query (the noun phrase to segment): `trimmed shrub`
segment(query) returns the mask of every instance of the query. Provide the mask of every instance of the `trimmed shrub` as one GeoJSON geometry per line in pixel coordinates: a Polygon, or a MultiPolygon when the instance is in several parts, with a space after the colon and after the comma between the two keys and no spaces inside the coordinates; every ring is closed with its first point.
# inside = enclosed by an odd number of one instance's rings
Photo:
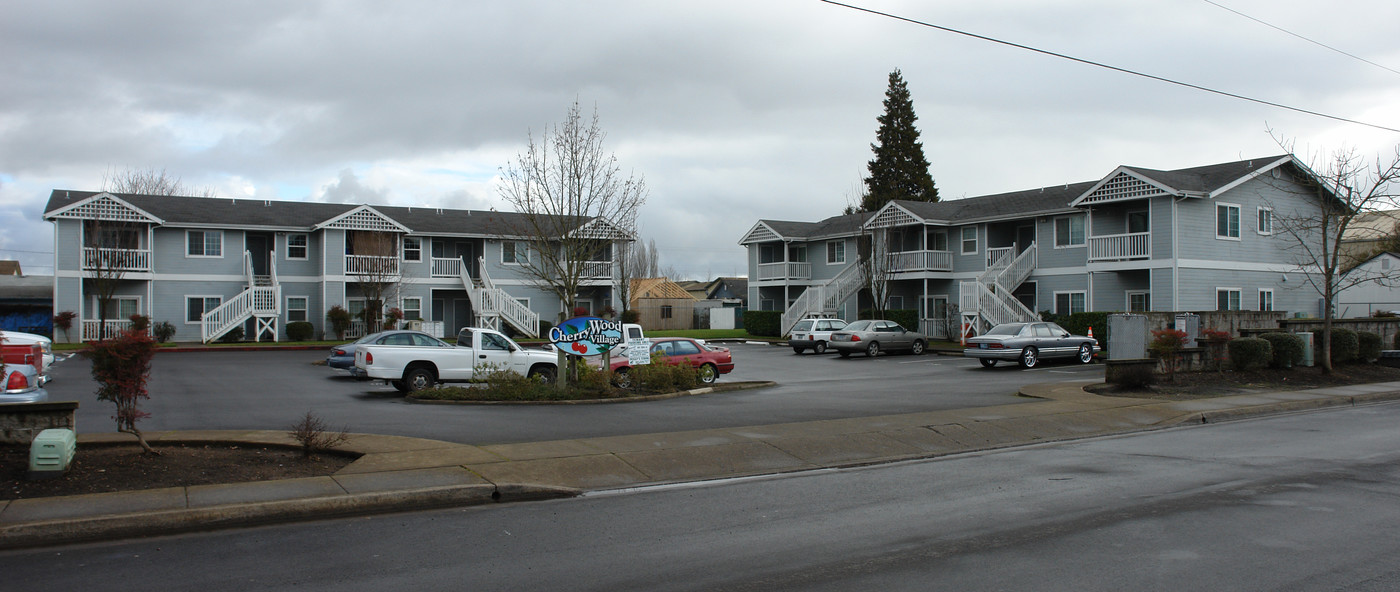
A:
{"type": "Polygon", "coordinates": [[[292,341],[309,341],[314,333],[314,327],[311,322],[303,321],[287,323],[286,330],[288,339],[292,341]]]}
{"type": "Polygon", "coordinates": [[[1272,332],[1259,335],[1260,338],[1269,342],[1271,346],[1270,367],[1282,369],[1286,369],[1302,363],[1305,355],[1303,339],[1295,334],[1279,332],[1272,332]]]}
{"type": "MultiPolygon", "coordinates": [[[[1359,344],[1356,331],[1346,328],[1334,327],[1332,331],[1331,360],[1333,364],[1350,363],[1356,359],[1359,348],[1359,344]]],[[[1315,343],[1315,355],[1317,360],[1321,361],[1322,351],[1323,335],[1319,333],[1314,337],[1315,343]]]]}
{"type": "Polygon", "coordinates": [[[132,314],[129,318],[132,324],[130,329],[137,331],[146,331],[150,326],[151,320],[150,316],[143,315],[137,314],[132,314]]]}
{"type": "Polygon", "coordinates": [[[639,322],[640,318],[640,312],[634,309],[623,310],[620,316],[621,322],[628,324],[635,324],[639,322]]]}
{"type": "Polygon", "coordinates": [[[167,321],[162,321],[155,324],[152,330],[153,335],[158,343],[164,343],[170,341],[177,332],[177,328],[171,323],[167,321]]]}
{"type": "Polygon", "coordinates": [[[773,337],[780,337],[781,311],[768,311],[746,310],[743,316],[744,327],[750,335],[773,337]]]}
{"type": "Polygon", "coordinates": [[[338,304],[330,308],[326,314],[326,318],[330,326],[332,332],[337,340],[344,339],[344,334],[351,327],[352,317],[348,310],[338,304]]]}
{"type": "Polygon", "coordinates": [[[235,327],[222,335],[219,339],[220,342],[227,343],[232,343],[244,341],[244,329],[240,325],[239,327],[235,327]]]}
{"type": "MultiPolygon", "coordinates": [[[[884,311],[884,315],[882,320],[892,320],[899,324],[907,330],[912,331],[919,331],[919,322],[917,310],[907,309],[889,309],[884,311]]],[[[872,309],[864,309],[859,312],[859,319],[877,319],[876,311],[872,309]]]]}
{"type": "Polygon", "coordinates": [[[1104,312],[1084,312],[1065,315],[1051,313],[1043,310],[1040,314],[1042,320],[1055,323],[1075,335],[1087,335],[1091,327],[1094,329],[1094,336],[1104,350],[1109,351],[1111,346],[1109,342],[1111,336],[1108,331],[1108,315],[1114,313],[1104,312]]]}
{"type": "Polygon", "coordinates": [[[1187,334],[1183,331],[1174,329],[1152,330],[1153,339],[1149,344],[1148,349],[1152,356],[1157,358],[1170,378],[1174,380],[1174,374],[1181,364],[1181,353],[1187,341],[1187,334]]]}
{"type": "Polygon", "coordinates": [[[669,364],[665,362],[665,356],[659,353],[653,353],[651,364],[631,366],[629,370],[633,383],[633,388],[656,393],[666,393],[695,388],[699,385],[698,370],[688,365],[669,364]]]}
{"type": "Polygon", "coordinates": [[[1358,348],[1357,361],[1365,363],[1372,363],[1379,359],[1382,348],[1382,339],[1380,335],[1372,332],[1362,331],[1357,333],[1358,343],[1358,348]]]}
{"type": "Polygon", "coordinates": [[[1235,370],[1243,371],[1264,368],[1270,363],[1272,356],[1272,347],[1269,341],[1261,338],[1247,337],[1229,341],[1227,346],[1229,359],[1235,370]]]}

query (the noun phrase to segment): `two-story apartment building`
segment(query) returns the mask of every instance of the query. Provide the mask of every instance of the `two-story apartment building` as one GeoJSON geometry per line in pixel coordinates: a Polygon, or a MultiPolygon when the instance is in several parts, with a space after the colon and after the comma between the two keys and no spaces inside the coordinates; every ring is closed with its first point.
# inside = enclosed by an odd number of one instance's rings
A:
{"type": "Polygon", "coordinates": [[[876,212],[834,217],[817,223],[760,220],[740,241],[749,251],[750,303],[762,310],[783,310],[783,331],[805,315],[826,314],[851,319],[869,304],[871,276],[886,282],[887,308],[918,309],[922,331],[942,337],[953,304],[960,318],[953,324],[979,333],[998,323],[1037,318],[1037,312],[1233,310],[1279,310],[1319,315],[1319,295],[1304,278],[1296,242],[1274,223],[1279,216],[1295,217],[1317,211],[1316,196],[1296,180],[1312,173],[1293,157],[1285,155],[1169,171],[1121,166],[1099,180],[942,202],[892,201],[876,212]],[[873,254],[864,272],[858,263],[862,254],[873,254]]]}
{"type": "MultiPolygon", "coordinates": [[[[175,325],[177,341],[210,341],[240,326],[249,340],[284,339],[287,322],[312,322],[316,334],[335,338],[326,324],[326,311],[338,304],[356,315],[376,302],[403,311],[405,320],[419,319],[430,332],[451,337],[462,326],[480,325],[511,329],[530,336],[538,335],[540,318],[554,322],[564,305],[553,292],[541,288],[524,270],[539,247],[532,237],[509,235],[521,214],[489,211],[125,194],[55,189],[45,209],[44,218],[54,223],[55,259],[54,311],[76,311],[83,325],[73,339],[97,339],[105,321],[109,330],[127,325],[135,312],[175,325]]],[[[580,218],[573,229],[599,243],[587,265],[577,305],[594,312],[611,305],[618,275],[614,254],[616,243],[631,238],[603,220],[580,218]]],[[[356,322],[349,335],[364,331],[363,323],[356,322]]]]}

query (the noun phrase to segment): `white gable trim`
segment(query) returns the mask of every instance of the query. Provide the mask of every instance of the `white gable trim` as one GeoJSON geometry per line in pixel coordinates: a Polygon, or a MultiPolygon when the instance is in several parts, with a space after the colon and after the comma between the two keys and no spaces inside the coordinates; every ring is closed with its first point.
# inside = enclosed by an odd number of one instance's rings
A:
{"type": "Polygon", "coordinates": [[[748,244],[780,240],[784,240],[783,236],[763,221],[759,221],[755,225],[739,242],[739,244],[748,244]]]}
{"type": "Polygon", "coordinates": [[[368,205],[362,205],[340,215],[325,221],[315,226],[316,230],[328,228],[352,230],[381,231],[411,233],[411,229],[406,227],[368,205]]]}
{"type": "Polygon", "coordinates": [[[624,240],[635,240],[634,236],[608,221],[600,218],[594,218],[574,230],[569,234],[591,239],[624,240]]]}
{"type": "Polygon", "coordinates": [[[67,218],[71,219],[102,220],[164,224],[163,220],[131,204],[108,192],[103,192],[45,214],[45,219],[67,218]]]}
{"type": "Polygon", "coordinates": [[[866,221],[863,227],[867,229],[884,228],[922,224],[926,221],[901,205],[892,201],[887,203],[866,221]]]}
{"type": "Polygon", "coordinates": [[[1211,192],[1208,196],[1212,199],[1237,187],[1245,183],[1286,163],[1293,162],[1302,170],[1311,174],[1311,171],[1291,156],[1286,156],[1258,168],[1254,171],[1211,192]]]}
{"type": "Polygon", "coordinates": [[[1164,195],[1178,195],[1182,192],[1144,176],[1126,166],[1120,166],[1070,203],[1070,207],[1135,200],[1164,195]],[[1145,191],[1139,188],[1127,189],[1121,186],[1130,183],[1139,186],[1145,185],[1158,191],[1153,192],[1149,189],[1145,191]]]}

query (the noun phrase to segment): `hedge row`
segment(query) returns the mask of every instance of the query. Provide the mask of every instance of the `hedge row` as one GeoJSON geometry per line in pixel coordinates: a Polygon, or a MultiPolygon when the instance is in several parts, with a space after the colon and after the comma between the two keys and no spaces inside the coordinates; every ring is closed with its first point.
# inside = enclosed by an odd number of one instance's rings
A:
{"type": "Polygon", "coordinates": [[[859,310],[859,319],[876,319],[891,320],[897,323],[907,330],[912,331],[918,331],[920,326],[918,315],[918,311],[913,309],[893,309],[885,310],[883,317],[877,316],[877,311],[870,309],[859,310]]]}

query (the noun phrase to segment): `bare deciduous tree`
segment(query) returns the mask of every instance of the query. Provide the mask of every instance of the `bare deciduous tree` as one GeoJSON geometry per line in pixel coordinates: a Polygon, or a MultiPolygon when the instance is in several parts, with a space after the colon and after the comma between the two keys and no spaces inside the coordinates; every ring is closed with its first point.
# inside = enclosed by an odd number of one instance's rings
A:
{"type": "Polygon", "coordinates": [[[366,326],[366,334],[381,331],[384,310],[387,303],[397,298],[403,288],[402,275],[399,268],[399,240],[397,235],[388,232],[368,231],[351,231],[349,238],[353,254],[357,256],[355,264],[355,283],[366,302],[361,314],[366,326]]]}
{"type": "MultiPolygon", "coordinates": [[[[1388,160],[1377,157],[1371,162],[1352,149],[1341,149],[1324,158],[1316,158],[1302,165],[1311,170],[1292,170],[1292,184],[1270,182],[1272,187],[1308,198],[1315,206],[1297,210],[1276,207],[1271,214],[1274,225],[1290,238],[1298,266],[1308,272],[1302,274],[1307,284],[1316,290],[1322,300],[1323,327],[1320,362],[1325,372],[1332,372],[1331,339],[1335,300],[1343,290],[1365,282],[1377,282],[1392,286],[1400,284],[1400,276],[1395,273],[1368,273],[1359,268],[1346,274],[1351,262],[1342,247],[1346,231],[1356,217],[1365,213],[1394,208],[1398,196],[1396,183],[1400,178],[1400,147],[1396,147],[1395,155],[1388,160]]],[[[1275,137],[1281,146],[1292,155],[1293,144],[1275,137]]]]}
{"type": "Polygon", "coordinates": [[[654,238],[646,243],[638,241],[628,241],[619,243],[620,259],[618,289],[618,299],[621,304],[620,310],[625,311],[630,309],[631,291],[630,281],[637,279],[656,277],[660,275],[658,250],[654,238]]]}
{"type": "Polygon", "coordinates": [[[888,305],[891,278],[893,274],[892,267],[890,237],[888,231],[880,231],[863,240],[858,264],[864,286],[870,291],[875,318],[885,318],[885,312],[888,305]]]}
{"type": "Polygon", "coordinates": [[[605,133],[600,127],[596,107],[591,119],[584,119],[577,101],[573,102],[562,125],[550,126],[538,140],[531,134],[526,150],[501,169],[500,195],[520,216],[506,217],[501,239],[528,242],[528,254],[514,258],[533,285],[557,295],[565,312],[576,307],[580,287],[589,278],[597,276],[597,263],[604,255],[611,266],[613,241],[633,239],[629,233],[635,226],[638,212],[648,196],[643,178],[635,175],[624,175],[614,155],[604,150],[605,133]]]}

